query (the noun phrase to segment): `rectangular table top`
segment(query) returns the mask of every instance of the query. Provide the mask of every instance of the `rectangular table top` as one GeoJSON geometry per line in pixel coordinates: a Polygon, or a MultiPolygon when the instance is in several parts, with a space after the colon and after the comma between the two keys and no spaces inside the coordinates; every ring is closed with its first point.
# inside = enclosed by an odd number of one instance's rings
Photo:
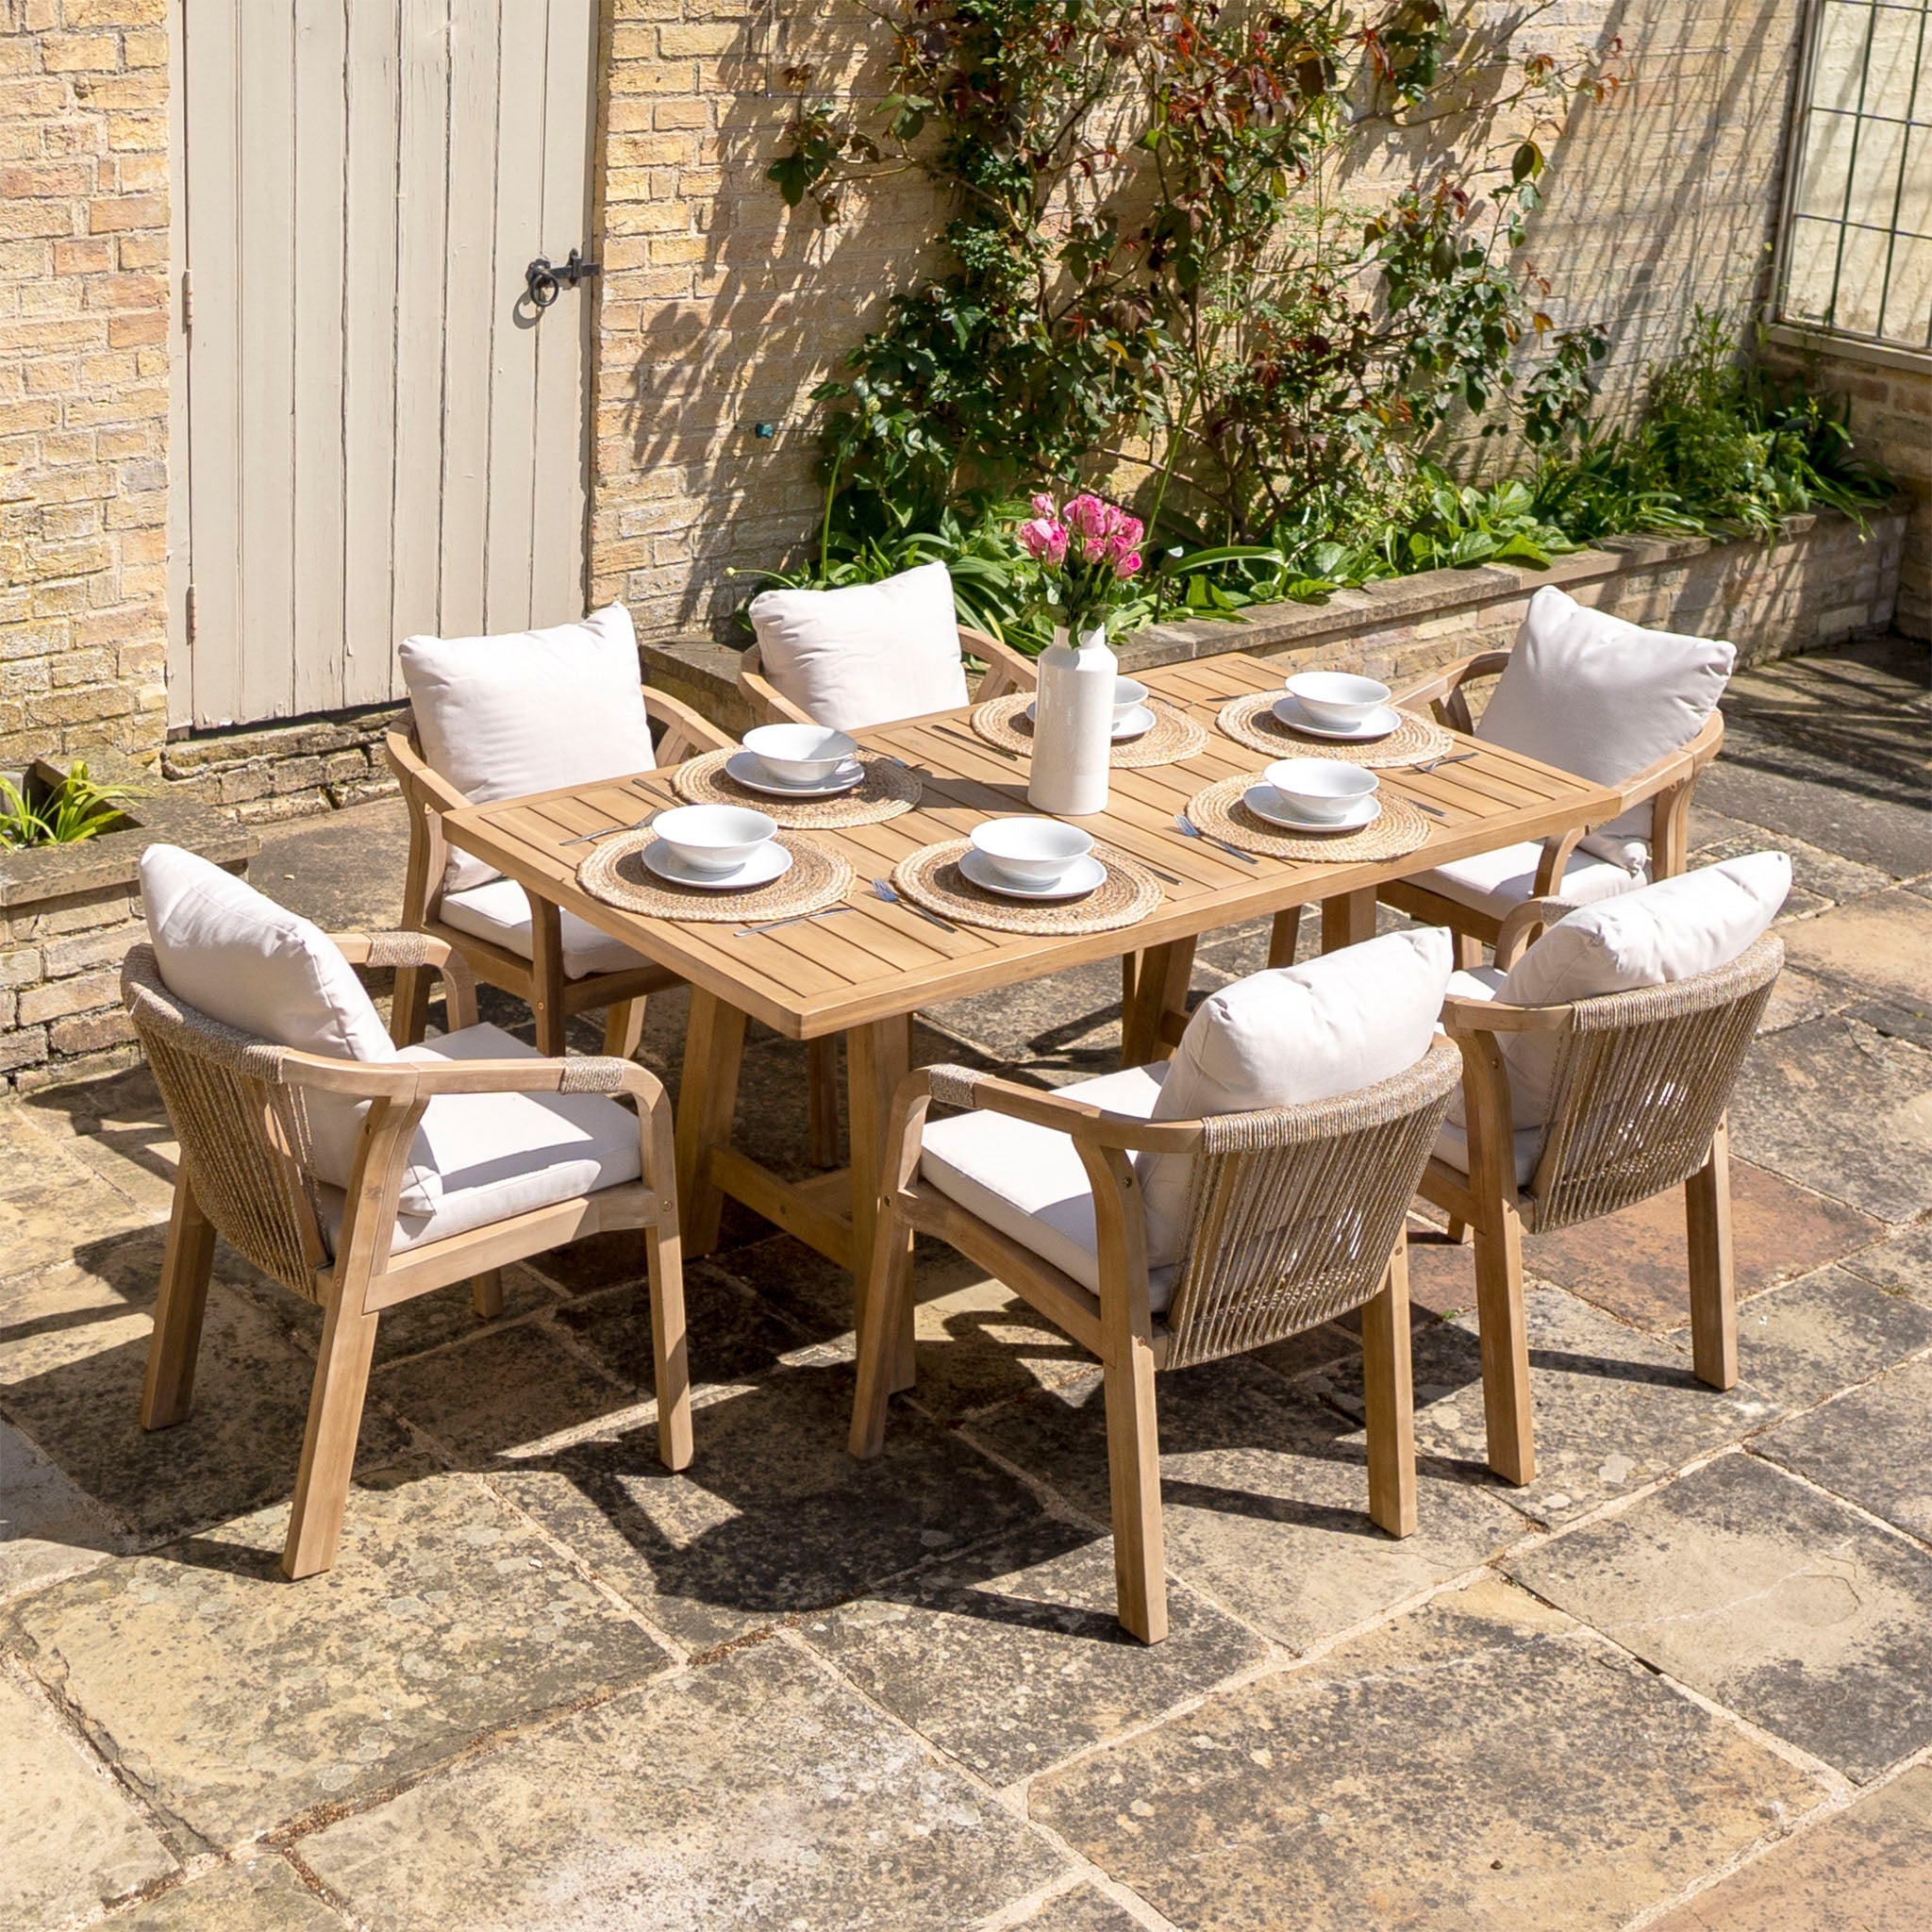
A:
{"type": "Polygon", "coordinates": [[[1022,936],[967,926],[946,933],[910,909],[879,901],[870,883],[923,845],[965,835],[984,817],[1025,811],[1026,764],[973,743],[965,708],[855,733],[862,744],[896,755],[921,776],[925,794],[916,809],[885,823],[807,835],[845,857],[856,872],[851,912],[741,938],[735,924],[647,918],[597,901],[576,886],[575,869],[590,847],[569,841],[602,827],[625,825],[679,801],[662,772],[465,808],[445,818],[450,841],[789,1038],[814,1038],[1005,984],[1016,983],[1408,876],[1447,861],[1607,818],[1614,795],[1597,785],[1500,748],[1460,741],[1475,758],[1428,773],[1380,771],[1383,788],[1441,809],[1424,847],[1395,858],[1341,864],[1261,858],[1252,867],[1174,828],[1174,817],[1206,785],[1239,773],[1259,774],[1268,758],[1214,730],[1214,715],[1231,696],[1281,684],[1279,664],[1236,653],[1152,671],[1141,681],[1209,726],[1208,746],[1183,763],[1112,772],[1108,810],[1077,822],[1098,840],[1178,879],[1150,917],[1131,926],[1088,937],[1022,936]]]}

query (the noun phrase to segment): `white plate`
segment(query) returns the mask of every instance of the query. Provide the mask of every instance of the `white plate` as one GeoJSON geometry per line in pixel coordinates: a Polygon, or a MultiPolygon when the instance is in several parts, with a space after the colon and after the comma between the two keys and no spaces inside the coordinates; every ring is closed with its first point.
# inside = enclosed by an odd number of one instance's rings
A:
{"type": "Polygon", "coordinates": [[[1097,889],[1108,876],[1104,863],[1090,855],[1077,859],[1058,879],[1043,885],[1017,883],[996,870],[984,854],[969,849],[958,861],[962,874],[981,888],[1007,896],[1024,899],[1063,899],[1080,895],[1097,889]]]}
{"type": "Polygon", "coordinates": [[[1273,705],[1273,713],[1279,722],[1294,730],[1330,741],[1352,742],[1371,741],[1387,736],[1398,728],[1402,722],[1399,712],[1391,706],[1380,706],[1357,727],[1341,729],[1318,724],[1306,713],[1292,694],[1285,694],[1273,705]]]}
{"type": "MultiPolygon", "coordinates": [[[[1151,708],[1143,705],[1135,707],[1126,713],[1121,721],[1110,727],[1110,741],[1116,743],[1130,741],[1145,734],[1152,729],[1158,721],[1151,708]]],[[[1024,714],[1028,721],[1037,724],[1034,703],[1030,702],[1025,708],[1024,714]]]]}
{"type": "Polygon", "coordinates": [[[641,860],[650,871],[671,883],[717,891],[742,891],[772,882],[787,873],[794,860],[791,851],[774,840],[760,844],[750,859],[725,874],[703,874],[689,870],[674,854],[672,848],[660,840],[644,847],[641,860]]]}
{"type": "Polygon", "coordinates": [[[808,799],[837,795],[862,784],[866,773],[858,759],[850,760],[828,779],[813,784],[796,784],[780,779],[771,773],[754,752],[740,751],[727,759],[725,771],[736,782],[766,795],[808,799]]]}
{"type": "Polygon", "coordinates": [[[1272,785],[1261,783],[1250,787],[1242,802],[1258,817],[1282,827],[1301,832],[1341,832],[1358,830],[1375,822],[1381,811],[1379,800],[1374,793],[1357,803],[1340,819],[1313,820],[1299,816],[1294,808],[1272,785]]]}

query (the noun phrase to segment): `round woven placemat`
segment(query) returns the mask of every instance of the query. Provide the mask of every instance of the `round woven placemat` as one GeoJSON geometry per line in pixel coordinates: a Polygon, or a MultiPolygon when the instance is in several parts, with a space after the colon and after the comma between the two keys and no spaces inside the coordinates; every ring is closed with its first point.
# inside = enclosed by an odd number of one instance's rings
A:
{"type": "Polygon", "coordinates": [[[1243,802],[1244,793],[1258,781],[1254,775],[1239,775],[1212,784],[1189,801],[1185,815],[1200,830],[1251,853],[1292,859],[1329,861],[1367,861],[1399,857],[1421,847],[1427,841],[1431,823],[1410,802],[1385,792],[1380,795],[1381,816],[1357,831],[1310,834],[1294,833],[1274,825],[1249,810],[1243,802]]]}
{"type": "Polygon", "coordinates": [[[641,852],[656,837],[648,828],[608,839],[579,864],[577,882],[588,894],[605,903],[649,917],[709,923],[770,920],[821,910],[843,899],[854,885],[854,870],[842,859],[796,834],[779,833],[777,841],[792,853],[793,864],[780,878],[752,889],[729,891],[675,885],[658,877],[642,864],[641,852]]]}
{"type": "Polygon", "coordinates": [[[1096,845],[1092,853],[1106,867],[1107,878],[1091,892],[1077,899],[1049,902],[1020,900],[988,891],[964,877],[958,861],[970,847],[969,840],[954,840],[927,845],[898,862],[891,876],[894,886],[914,903],[958,923],[1030,936],[1070,936],[1098,933],[1130,925],[1146,917],[1163,898],[1155,877],[1105,846],[1096,845]]]}
{"type": "MultiPolygon", "coordinates": [[[[1156,698],[1148,703],[1157,722],[1141,737],[1112,745],[1108,764],[1115,769],[1145,768],[1182,761],[1198,754],[1208,742],[1205,726],[1156,698]]],[[[1034,725],[1024,713],[1035,694],[1019,691],[974,707],[970,722],[976,733],[991,743],[1030,757],[1034,741],[1034,725]]]]}
{"type": "Polygon", "coordinates": [[[812,799],[786,799],[741,784],[724,769],[736,751],[723,748],[679,763],[670,774],[672,787],[689,803],[746,807],[763,811],[781,826],[801,829],[826,829],[879,823],[912,809],[920,803],[923,789],[918,778],[887,754],[862,751],[858,756],[866,774],[859,785],[835,796],[812,799]]]}
{"type": "Polygon", "coordinates": [[[1449,731],[1430,720],[1407,712],[1397,713],[1403,722],[1388,736],[1369,742],[1346,742],[1324,739],[1286,726],[1274,715],[1273,707],[1283,694],[1278,691],[1268,691],[1237,697],[1223,707],[1217,716],[1218,728],[1238,742],[1276,758],[1298,758],[1334,759],[1377,770],[1415,765],[1452,752],[1457,741],[1449,731]]]}

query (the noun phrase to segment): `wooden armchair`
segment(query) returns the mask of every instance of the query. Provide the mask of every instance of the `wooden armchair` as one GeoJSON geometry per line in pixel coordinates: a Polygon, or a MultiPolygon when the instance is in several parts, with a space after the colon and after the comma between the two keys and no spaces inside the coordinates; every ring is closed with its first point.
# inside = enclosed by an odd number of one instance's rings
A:
{"type": "Polygon", "coordinates": [[[1362,1307],[1371,1518],[1393,1537],[1416,1527],[1405,1224],[1409,1201],[1456,1086],[1459,1061],[1449,1042],[1440,1041],[1421,1062],[1378,1084],[1319,1103],[1184,1121],[1154,1122],[950,1066],[918,1070],[899,1087],[884,1170],[887,1196],[861,1311],[852,1453],[865,1458],[880,1452],[889,1391],[908,1381],[910,1305],[907,1278],[911,1229],[933,1233],[991,1272],[1103,1361],[1119,1616],[1124,1628],[1150,1644],[1167,1633],[1154,1373],[1254,1349],[1362,1307]],[[1068,1135],[1088,1180],[1095,1209],[1098,1292],[921,1177],[922,1140],[933,1099],[1068,1135]],[[1191,1155],[1186,1251],[1154,1293],[1134,1153],[1191,1155]]]}
{"type": "MultiPolygon", "coordinates": [[[[975,693],[975,703],[1017,690],[1035,690],[1039,672],[1033,659],[983,631],[961,625],[958,633],[965,651],[983,659],[988,666],[975,693]]],[[[786,723],[814,724],[819,723],[783,694],[763,672],[758,647],[755,642],[742,655],[736,681],[759,724],[786,723]]],[[[891,716],[882,716],[877,723],[891,723],[891,716]]]]}
{"type": "MultiPolygon", "coordinates": [[[[1574,868],[1618,872],[1622,869],[1576,849],[1590,828],[1580,826],[1542,841],[1540,856],[1525,847],[1524,883],[1520,891],[1500,893],[1510,903],[1477,907],[1440,890],[1428,874],[1387,884],[1377,891],[1381,900],[1423,922],[1449,927],[1457,936],[1458,966],[1476,965],[1479,946],[1494,944],[1502,924],[1515,905],[1532,898],[1562,897],[1574,903],[1601,893],[1579,891],[1574,868]]],[[[1650,804],[1650,879],[1681,874],[1687,864],[1690,806],[1697,777],[1719,754],[1724,735],[1722,714],[1714,710],[1690,742],[1630,776],[1620,788],[1611,819],[1646,803],[1650,804]]],[[[1493,651],[1474,655],[1400,694],[1394,703],[1412,711],[1427,703],[1439,722],[1467,735],[1474,730],[1466,687],[1476,680],[1499,675],[1510,654],[1493,651]]],[[[1607,880],[1610,891],[1623,889],[1616,880],[1607,880]]]]}
{"type": "MultiPolygon", "coordinates": [[[[1700,1381],[1725,1390],[1738,1379],[1725,1108],[1783,962],[1783,943],[1767,934],[1726,966],[1672,983],[1547,1007],[1516,1007],[1452,993],[1441,1022],[1463,1054],[1466,1168],[1438,1155],[1427,1162],[1419,1191],[1452,1216],[1451,1232],[1474,1231],[1489,1465],[1511,1484],[1533,1480],[1535,1462],[1523,1297],[1522,1234],[1552,1231],[1612,1213],[1678,1185],[1685,1187],[1693,1369],[1700,1381]],[[1503,1041],[1530,1032],[1557,1036],[1557,1064],[1541,1128],[1512,1128],[1512,1097],[1503,1041]]],[[[1559,901],[1528,903],[1505,924],[1497,964],[1507,967],[1541,927],[1573,909],[1559,901]]]]}
{"type": "MultiPolygon", "coordinates": [[[[282,1569],[293,1580],[331,1568],[336,1555],[380,1310],[467,1277],[479,1316],[502,1311],[501,1266],[602,1229],[642,1229],[651,1299],[660,1458],[674,1470],[689,1463],[691,1442],[672,1117],[660,1082],[630,1059],[444,1057],[447,1038],[408,1058],[375,1064],[290,1050],[219,1022],[176,999],[162,982],[153,948],[138,944],[124,962],[122,991],[181,1148],[141,1413],[145,1429],[171,1427],[189,1414],[215,1234],[220,1233],[255,1267],[325,1312],[282,1569]],[[575,1104],[567,1139],[571,1173],[545,1184],[539,1154],[514,1177],[521,1211],[486,1215],[497,1178],[443,1195],[437,1212],[412,1229],[398,1220],[398,1198],[420,1122],[441,1096],[627,1095],[637,1118],[608,1099],[575,1104]],[[307,1163],[308,1095],[330,1094],[369,1102],[347,1190],[318,1182],[307,1163]],[[603,1145],[612,1167],[636,1176],[586,1193],[575,1191],[586,1143],[603,1145]],[[439,1237],[437,1220],[461,1230],[439,1237]]],[[[338,935],[334,941],[350,963],[441,972],[453,1029],[475,1024],[474,985],[460,953],[425,934],[338,935]]]]}

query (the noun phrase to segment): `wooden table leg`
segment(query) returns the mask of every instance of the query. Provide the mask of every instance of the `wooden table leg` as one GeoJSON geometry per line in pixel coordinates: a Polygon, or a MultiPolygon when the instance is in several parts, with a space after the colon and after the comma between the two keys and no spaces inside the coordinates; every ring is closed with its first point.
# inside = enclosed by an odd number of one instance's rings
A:
{"type": "Polygon", "coordinates": [[[1324,899],[1322,904],[1322,951],[1327,953],[1372,939],[1375,933],[1377,898],[1374,887],[1324,899]]]}
{"type": "Polygon", "coordinates": [[[1184,1014],[1196,944],[1195,938],[1190,937],[1147,949],[1140,958],[1132,1002],[1124,1014],[1123,1058],[1124,1066],[1142,1065],[1172,1056],[1172,1045],[1162,1041],[1162,1017],[1168,1013],[1184,1014]]]}
{"type": "Polygon", "coordinates": [[[1275,915],[1271,924],[1269,947],[1266,964],[1269,970],[1294,965],[1303,907],[1295,906],[1287,908],[1275,915]]]}
{"type": "MultiPolygon", "coordinates": [[[[874,1275],[875,1241],[884,1239],[903,1240],[909,1254],[913,1236],[909,1228],[890,1237],[881,1231],[891,1225],[882,1211],[883,1162],[892,1096],[911,1065],[910,1015],[851,1028],[847,1033],[847,1081],[851,1176],[855,1303],[861,1301],[874,1275]]],[[[894,1391],[912,1386],[914,1295],[905,1294],[894,1370],[888,1387],[894,1391]]],[[[863,1307],[855,1306],[856,1320],[862,1324],[863,1307]]]]}
{"type": "Polygon", "coordinates": [[[717,1244],[724,1196],[707,1171],[707,1157],[711,1149],[728,1145],[731,1135],[746,1021],[743,1012],[693,985],[675,1120],[677,1184],[684,1253],[689,1258],[703,1256],[717,1244]]]}

